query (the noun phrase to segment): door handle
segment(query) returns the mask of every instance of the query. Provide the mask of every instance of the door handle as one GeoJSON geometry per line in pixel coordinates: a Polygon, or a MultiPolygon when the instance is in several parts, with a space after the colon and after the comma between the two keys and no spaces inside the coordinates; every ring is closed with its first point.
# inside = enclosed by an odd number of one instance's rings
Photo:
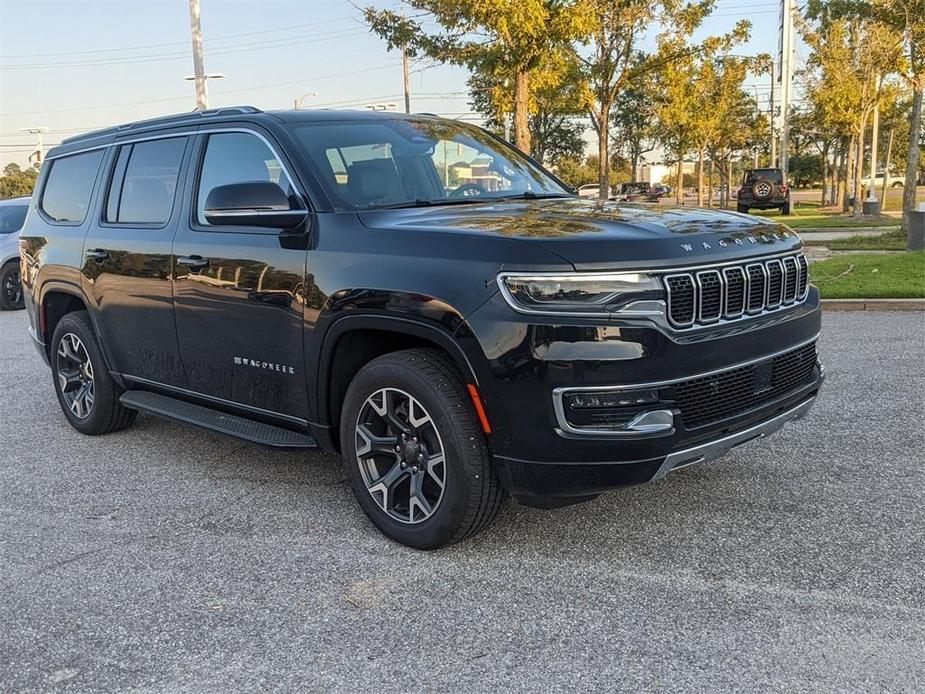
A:
{"type": "Polygon", "coordinates": [[[101,262],[109,258],[109,251],[102,249],[88,249],[85,254],[86,258],[94,260],[101,262]]]}
{"type": "Polygon", "coordinates": [[[209,259],[196,255],[190,256],[177,256],[177,264],[182,265],[189,267],[191,271],[201,270],[209,266],[209,259]]]}

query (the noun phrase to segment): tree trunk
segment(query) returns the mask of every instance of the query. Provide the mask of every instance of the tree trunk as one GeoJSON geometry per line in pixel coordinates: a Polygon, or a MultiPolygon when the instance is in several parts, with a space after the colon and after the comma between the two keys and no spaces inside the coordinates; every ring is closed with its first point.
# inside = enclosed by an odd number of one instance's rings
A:
{"type": "Polygon", "coordinates": [[[634,150],[631,155],[631,180],[635,183],[638,179],[637,174],[638,166],[638,162],[641,156],[634,150]]]}
{"type": "Polygon", "coordinates": [[[701,146],[698,151],[698,174],[697,197],[697,207],[702,207],[703,205],[704,169],[704,150],[701,146]]]}
{"type": "Polygon", "coordinates": [[[828,157],[828,144],[826,141],[822,148],[821,154],[822,170],[822,190],[820,203],[822,207],[826,207],[829,164],[828,157]]]}
{"type": "Polygon", "coordinates": [[[866,114],[862,114],[859,132],[857,139],[853,181],[854,201],[852,211],[852,216],[857,217],[862,215],[863,194],[862,190],[863,186],[864,152],[867,118],[866,114]]]}
{"type": "Polygon", "coordinates": [[[713,207],[714,174],[714,162],[712,154],[710,160],[710,164],[708,178],[707,205],[710,209],[713,207]]]}
{"type": "Polygon", "coordinates": [[[729,183],[729,191],[727,194],[727,203],[731,197],[731,187],[733,178],[732,173],[732,159],[731,153],[726,163],[727,169],[727,180],[729,183]]]}
{"type": "Polygon", "coordinates": [[[598,145],[599,169],[598,173],[599,195],[600,199],[605,200],[609,199],[610,195],[610,185],[609,176],[610,170],[609,147],[609,121],[610,117],[611,103],[602,101],[600,105],[602,109],[598,115],[598,120],[599,126],[597,130],[598,140],[598,145]]]}
{"type": "Polygon", "coordinates": [[[894,134],[895,128],[891,126],[889,131],[888,142],[885,159],[884,170],[884,178],[881,190],[881,212],[885,211],[885,206],[887,193],[891,158],[894,139],[894,134]]]}
{"type": "Polygon", "coordinates": [[[683,155],[680,155],[678,159],[676,178],[676,204],[681,205],[683,204],[683,155]]]}
{"type": "Polygon", "coordinates": [[[523,152],[527,154],[531,154],[531,139],[529,127],[529,73],[525,71],[517,71],[515,78],[514,121],[514,145],[523,152]]]}
{"type": "Polygon", "coordinates": [[[843,213],[849,212],[849,202],[851,197],[852,181],[854,182],[853,167],[855,156],[855,147],[857,139],[855,135],[852,135],[849,141],[848,147],[843,156],[845,172],[844,187],[842,206],[843,213]]]}
{"type": "Polygon", "coordinates": [[[903,218],[902,227],[908,238],[911,228],[911,214],[914,210],[916,193],[916,181],[918,170],[919,147],[922,123],[923,89],[925,81],[925,76],[919,75],[914,87],[912,108],[909,120],[909,145],[903,193],[903,204],[902,208],[903,218]]]}

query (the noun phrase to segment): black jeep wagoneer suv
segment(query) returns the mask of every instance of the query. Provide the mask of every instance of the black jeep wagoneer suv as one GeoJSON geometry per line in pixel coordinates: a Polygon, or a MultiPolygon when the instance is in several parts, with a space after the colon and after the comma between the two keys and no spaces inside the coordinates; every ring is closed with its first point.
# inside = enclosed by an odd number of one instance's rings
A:
{"type": "Polygon", "coordinates": [[[490,523],[507,493],[526,505],[550,507],[591,499],[607,489],[659,479],[676,467],[711,459],[807,413],[823,381],[816,353],[821,310],[797,236],[776,223],[735,213],[581,200],[534,161],[478,127],[430,116],[326,111],[268,113],[240,106],[134,123],[67,140],[48,154],[21,238],[22,274],[33,340],[48,363],[63,413],[75,429],[92,436],[125,428],[139,409],[270,447],[339,451],[358,503],[387,536],[413,547],[436,548],[473,534],[490,523]]]}

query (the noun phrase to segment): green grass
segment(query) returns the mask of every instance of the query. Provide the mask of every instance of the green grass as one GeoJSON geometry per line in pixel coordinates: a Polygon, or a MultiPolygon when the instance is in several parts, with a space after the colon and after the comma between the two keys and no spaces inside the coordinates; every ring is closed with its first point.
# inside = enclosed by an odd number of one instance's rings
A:
{"type": "Polygon", "coordinates": [[[820,211],[818,203],[798,203],[795,207],[792,214],[788,216],[781,214],[778,210],[750,211],[753,214],[775,219],[794,229],[808,228],[829,229],[863,227],[897,226],[901,223],[898,218],[885,216],[856,218],[838,213],[820,211]]]}
{"type": "Polygon", "coordinates": [[[844,255],[813,263],[810,270],[810,278],[813,284],[818,285],[822,298],[925,298],[925,250],[916,252],[885,255],[869,254],[844,255]]]}
{"type": "Polygon", "coordinates": [[[804,245],[815,246],[824,246],[833,250],[879,250],[902,251],[906,249],[906,235],[898,229],[874,236],[852,236],[846,238],[826,241],[803,238],[804,245]]]}

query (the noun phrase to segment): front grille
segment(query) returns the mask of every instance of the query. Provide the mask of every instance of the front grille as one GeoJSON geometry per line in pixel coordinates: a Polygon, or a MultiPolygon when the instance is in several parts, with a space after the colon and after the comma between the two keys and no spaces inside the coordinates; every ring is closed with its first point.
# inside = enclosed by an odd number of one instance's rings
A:
{"type": "Polygon", "coordinates": [[[764,361],[693,379],[676,384],[675,395],[685,428],[691,429],[707,425],[742,413],[783,396],[812,381],[817,360],[815,342],[806,345],[764,361]]]}
{"type": "Polygon", "coordinates": [[[662,276],[667,290],[668,319],[674,327],[685,328],[715,323],[721,319],[732,320],[740,318],[747,314],[754,315],[788,306],[805,299],[808,286],[808,264],[802,253],[745,264],[703,269],[695,272],[682,272],[662,276]]]}

